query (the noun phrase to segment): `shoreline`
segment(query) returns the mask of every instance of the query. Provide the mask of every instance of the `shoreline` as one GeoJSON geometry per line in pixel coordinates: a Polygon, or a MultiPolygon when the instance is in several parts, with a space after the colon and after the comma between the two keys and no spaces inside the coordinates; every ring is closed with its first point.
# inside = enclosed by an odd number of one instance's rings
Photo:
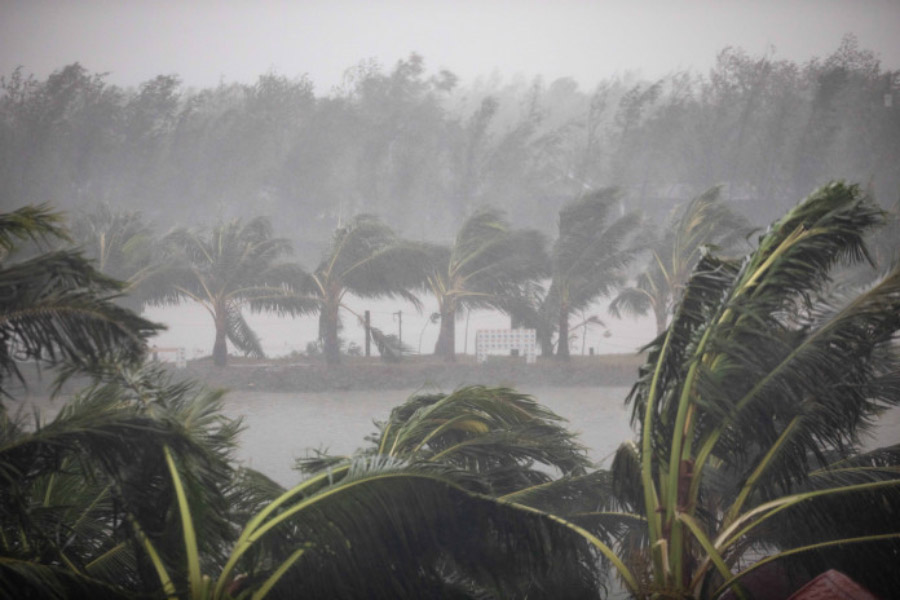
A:
{"type": "MultiPolygon", "coordinates": [[[[251,359],[231,356],[227,367],[215,367],[210,358],[188,361],[186,368],[176,368],[173,363],[163,363],[176,380],[194,380],[208,388],[239,391],[280,392],[376,391],[385,390],[434,389],[450,391],[464,385],[506,386],[518,389],[524,387],[631,387],[638,378],[638,369],[646,360],[643,354],[612,354],[588,356],[573,356],[567,361],[558,361],[552,358],[540,359],[529,365],[521,358],[491,356],[485,364],[478,364],[472,355],[459,355],[456,362],[449,363],[433,356],[411,356],[398,363],[387,363],[376,357],[342,357],[343,363],[330,367],[318,358],[251,359]]],[[[38,369],[32,365],[21,364],[20,369],[26,380],[26,388],[14,383],[9,391],[12,397],[46,396],[54,382],[56,372],[52,369],[38,369]]],[[[77,376],[66,382],[61,391],[64,395],[73,393],[88,385],[88,378],[77,376]]]]}
{"type": "Polygon", "coordinates": [[[190,361],[185,369],[172,370],[178,377],[192,378],[209,386],[239,391],[308,392],[366,390],[397,390],[435,387],[446,391],[465,385],[479,384],[517,388],[523,386],[569,387],[602,386],[630,387],[638,379],[638,367],[644,363],[644,356],[637,354],[578,356],[564,362],[543,358],[528,366],[522,358],[492,357],[484,364],[477,364],[472,356],[459,356],[455,363],[448,363],[434,357],[409,357],[398,363],[387,363],[378,358],[344,357],[341,365],[329,366],[318,360],[301,361],[285,359],[267,361],[231,358],[228,367],[215,367],[209,359],[190,361]]]}

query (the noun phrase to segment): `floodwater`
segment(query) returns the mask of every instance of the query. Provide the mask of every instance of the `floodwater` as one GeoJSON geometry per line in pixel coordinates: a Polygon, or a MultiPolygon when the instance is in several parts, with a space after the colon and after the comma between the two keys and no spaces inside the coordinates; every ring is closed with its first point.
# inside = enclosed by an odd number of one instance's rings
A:
{"type": "MultiPolygon", "coordinates": [[[[363,438],[376,431],[373,420],[385,420],[392,409],[418,390],[385,391],[381,390],[308,393],[230,392],[225,397],[224,413],[233,418],[242,417],[246,430],[242,433],[238,457],[246,466],[259,470],[282,485],[289,486],[300,481],[300,474],[292,470],[294,460],[316,449],[325,450],[334,455],[346,455],[367,444],[363,438]]],[[[630,411],[622,403],[629,388],[621,387],[523,388],[519,390],[531,394],[542,404],[569,421],[570,431],[577,432],[591,459],[601,463],[624,441],[632,437],[629,422],[630,411]]]]}

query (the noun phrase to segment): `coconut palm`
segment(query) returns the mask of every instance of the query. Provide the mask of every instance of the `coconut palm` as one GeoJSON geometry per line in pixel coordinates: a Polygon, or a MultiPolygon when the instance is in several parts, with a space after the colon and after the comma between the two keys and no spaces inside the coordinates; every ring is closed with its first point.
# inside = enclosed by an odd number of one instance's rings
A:
{"type": "MultiPolygon", "coordinates": [[[[293,598],[299,594],[317,598],[343,598],[520,597],[538,590],[549,580],[563,580],[558,572],[573,573],[572,563],[584,564],[593,559],[570,529],[535,508],[495,500],[466,490],[448,470],[432,464],[415,465],[389,458],[361,458],[313,475],[275,499],[246,523],[223,567],[205,576],[198,559],[188,562],[188,586],[184,597],[221,599],[237,594],[255,597],[293,598]],[[272,552],[264,546],[274,539],[286,550],[272,552]]],[[[194,510],[189,502],[179,502],[187,556],[199,556],[190,518],[194,510]]],[[[559,590],[589,591],[570,577],[559,590]]],[[[160,580],[173,580],[168,569],[159,569],[160,580]]],[[[178,466],[171,464],[172,479],[177,482],[180,476],[178,466]]],[[[170,583],[166,592],[175,597],[178,588],[170,583]]]]}
{"type": "Polygon", "coordinates": [[[634,212],[615,218],[614,214],[619,202],[619,193],[613,187],[594,192],[568,203],[559,213],[559,233],[551,254],[551,283],[539,311],[543,325],[539,334],[544,351],[548,351],[549,340],[554,323],[558,334],[557,356],[562,359],[569,358],[569,316],[573,311],[584,310],[598,298],[610,294],[625,283],[625,268],[638,252],[633,240],[641,221],[640,216],[634,212]]]}
{"type": "Polygon", "coordinates": [[[853,186],[836,183],[817,191],[761,235],[757,249],[742,261],[723,260],[705,253],[696,267],[668,330],[651,344],[642,375],[629,397],[640,432],[640,446],[625,447],[617,458],[618,483],[634,505],[642,503],[647,521],[648,543],[632,557],[630,570],[633,581],[649,581],[647,586],[632,591],[637,595],[715,597],[731,587],[740,595],[743,577],[773,561],[806,559],[812,574],[826,565],[841,567],[854,577],[881,590],[897,589],[896,571],[878,566],[891,564],[900,548],[900,483],[897,447],[859,455],[859,436],[884,407],[900,403],[895,380],[900,363],[893,340],[900,327],[900,269],[896,268],[877,284],[853,298],[829,295],[830,272],[839,261],[857,262],[865,257],[864,234],[880,221],[883,213],[853,186]]]}
{"type": "Polygon", "coordinates": [[[749,231],[746,221],[720,200],[720,187],[714,187],[682,206],[677,207],[669,216],[661,234],[650,246],[650,259],[646,268],[637,277],[635,286],[622,289],[610,305],[610,312],[619,317],[624,313],[644,314],[651,309],[656,319],[657,335],[664,330],[674,305],[679,299],[686,283],[699,259],[703,247],[710,246],[726,251],[735,247],[749,231]]]}
{"type": "Polygon", "coordinates": [[[157,266],[153,256],[155,244],[154,233],[139,212],[115,210],[107,203],[99,203],[88,210],[76,213],[71,224],[71,235],[87,257],[94,261],[95,267],[101,272],[126,283],[123,290],[127,295],[119,302],[138,311],[142,306],[141,285],[157,266]]]}
{"type": "Polygon", "coordinates": [[[45,207],[24,207],[14,211],[0,214],[0,381],[11,375],[19,375],[17,361],[36,360],[50,364],[65,363],[88,366],[115,356],[127,361],[138,361],[146,351],[147,339],[162,327],[154,324],[115,304],[123,289],[123,284],[100,273],[80,253],[70,250],[45,251],[47,244],[69,239],[62,225],[62,217],[45,207]],[[29,258],[17,259],[25,241],[38,242],[38,250],[29,258]]]}
{"type": "MultiPolygon", "coordinates": [[[[96,382],[75,395],[52,421],[27,427],[14,419],[3,419],[0,428],[0,594],[9,597],[129,597],[163,588],[156,573],[161,566],[180,564],[185,555],[177,521],[176,491],[169,477],[167,462],[174,459],[180,466],[185,496],[195,508],[193,518],[205,565],[221,565],[244,517],[275,497],[274,486],[259,485],[260,476],[234,468],[231,455],[240,423],[221,416],[221,392],[205,391],[190,383],[173,383],[160,367],[150,366],[136,371],[113,364],[96,382]]],[[[184,573],[174,574],[173,585],[187,587],[184,573]]]]}
{"type": "MultiPolygon", "coordinates": [[[[471,492],[487,495],[517,509],[547,514],[574,534],[569,539],[561,538],[565,549],[551,569],[536,580],[515,572],[499,571],[494,574],[518,586],[516,597],[534,594],[570,597],[594,597],[601,593],[606,578],[595,553],[598,544],[609,544],[631,518],[608,514],[608,509],[618,507],[612,494],[606,493],[610,475],[604,471],[592,471],[584,449],[565,427],[562,419],[529,396],[508,388],[467,386],[450,393],[418,394],[393,409],[387,421],[378,423],[378,432],[366,439],[371,443],[351,456],[331,456],[320,453],[297,461],[298,470],[312,474],[329,472],[340,478],[341,471],[358,460],[397,461],[416,467],[440,468],[454,483],[471,492]]],[[[489,595],[490,582],[469,574],[471,591],[489,595]]]]}
{"type": "Polygon", "coordinates": [[[304,280],[303,291],[314,303],[319,313],[319,334],[323,344],[326,361],[332,365],[340,362],[340,344],[338,336],[341,308],[348,308],[342,303],[346,294],[351,293],[361,298],[398,297],[420,306],[419,300],[410,290],[423,284],[428,255],[427,246],[402,240],[384,223],[372,215],[360,215],[335,231],[331,242],[315,271],[304,280]]]}
{"type": "Polygon", "coordinates": [[[214,321],[216,334],[212,353],[214,365],[221,366],[227,365],[227,340],[243,353],[256,357],[265,357],[260,341],[243,316],[243,308],[248,307],[253,312],[273,312],[279,315],[299,315],[315,310],[315,304],[296,290],[306,275],[298,264],[278,261],[292,249],[287,239],[273,237],[271,222],[262,216],[245,222],[236,219],[220,223],[207,233],[182,228],[174,230],[164,238],[169,264],[147,280],[147,287],[153,291],[148,301],[160,305],[178,304],[186,300],[196,301],[207,310],[214,321]]]}
{"type": "Polygon", "coordinates": [[[434,353],[451,361],[455,358],[455,323],[458,312],[464,307],[469,309],[490,307],[503,309],[510,297],[517,294],[519,287],[539,279],[547,274],[547,261],[544,238],[535,230],[513,230],[499,210],[483,210],[471,216],[462,226],[452,247],[434,247],[428,285],[438,302],[441,326],[434,353]]]}

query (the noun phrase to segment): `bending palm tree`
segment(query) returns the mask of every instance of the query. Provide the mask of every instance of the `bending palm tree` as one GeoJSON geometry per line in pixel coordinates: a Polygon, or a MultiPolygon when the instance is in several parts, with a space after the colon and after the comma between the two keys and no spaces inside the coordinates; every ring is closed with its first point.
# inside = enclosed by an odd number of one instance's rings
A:
{"type": "Polygon", "coordinates": [[[0,382],[9,375],[18,375],[17,360],[38,360],[53,364],[62,362],[86,367],[116,356],[127,361],[136,361],[143,357],[149,337],[162,328],[115,304],[123,288],[122,284],[98,272],[79,253],[68,250],[43,253],[25,260],[14,261],[16,251],[22,241],[68,240],[59,215],[43,207],[25,207],[12,212],[0,214],[0,382]]]}
{"type": "MultiPolygon", "coordinates": [[[[570,536],[558,539],[551,568],[538,578],[506,569],[496,569],[491,576],[517,591],[502,596],[526,597],[536,593],[547,596],[592,597],[598,595],[605,579],[594,551],[598,536],[609,542],[622,522],[616,517],[598,520],[599,512],[609,508],[610,495],[597,494],[598,484],[608,482],[607,472],[589,472],[590,463],[584,449],[564,426],[561,418],[526,395],[507,388],[468,386],[447,394],[426,394],[414,396],[393,410],[386,422],[378,424],[379,431],[368,439],[372,444],[350,457],[335,457],[322,454],[296,461],[298,469],[311,474],[331,473],[337,480],[357,461],[402,461],[414,472],[425,467],[438,470],[463,489],[495,498],[518,511],[552,514],[556,524],[570,530],[570,536]]],[[[472,595],[489,595],[490,583],[483,575],[458,572],[453,578],[469,578],[472,595]]],[[[476,553],[491,552],[489,545],[472,549],[476,553]]],[[[506,551],[497,547],[493,552],[499,558],[506,551]]]]}
{"type": "Polygon", "coordinates": [[[539,232],[531,230],[513,231],[499,210],[484,210],[473,215],[463,224],[452,247],[437,247],[433,249],[433,264],[428,280],[428,286],[438,302],[441,327],[434,354],[452,361],[455,356],[455,323],[457,314],[464,305],[470,308],[489,307],[504,309],[510,297],[517,294],[520,286],[536,281],[547,274],[547,261],[543,238],[539,232]]]}
{"type": "Polygon", "coordinates": [[[540,309],[540,313],[545,324],[541,334],[543,350],[549,350],[549,340],[555,319],[558,336],[557,356],[562,359],[569,359],[569,315],[574,311],[586,309],[597,298],[607,295],[622,285],[625,279],[624,269],[638,252],[632,241],[641,221],[638,213],[629,213],[615,220],[610,219],[620,194],[614,189],[605,189],[571,202],[559,212],[559,235],[553,249],[551,258],[552,282],[540,309]]]}
{"type": "Polygon", "coordinates": [[[810,559],[813,570],[838,565],[866,584],[896,590],[897,572],[873,567],[890,563],[900,548],[900,477],[897,470],[900,454],[897,447],[857,456],[857,437],[885,406],[900,404],[895,384],[900,361],[892,341],[900,329],[900,267],[858,297],[842,298],[827,294],[831,268],[840,261],[857,261],[866,256],[863,235],[881,220],[881,212],[853,186],[833,184],[818,191],[775,224],[759,241],[758,249],[740,263],[704,255],[696,268],[670,327],[649,347],[648,361],[630,397],[641,434],[640,450],[623,450],[617,459],[621,485],[642,500],[650,534],[644,557],[656,588],[697,597],[715,597],[760,566],[774,560],[810,559]],[[747,551],[774,553],[771,557],[747,567],[747,551]]]}
{"type": "Polygon", "coordinates": [[[400,240],[389,227],[372,215],[359,215],[347,225],[336,230],[330,246],[313,274],[305,278],[303,290],[316,306],[320,316],[319,334],[324,346],[326,361],[332,365],[340,362],[340,346],[338,335],[341,307],[345,308],[343,298],[348,292],[362,298],[400,297],[419,307],[419,299],[408,290],[422,285],[425,277],[428,254],[425,245],[400,240]]]}
{"type": "MultiPolygon", "coordinates": [[[[115,365],[99,373],[101,379],[69,400],[54,420],[27,428],[10,419],[0,423],[0,597],[125,598],[167,587],[158,577],[159,570],[183,561],[185,555],[167,462],[168,457],[180,464],[185,499],[195,507],[193,522],[205,565],[224,564],[224,556],[246,514],[253,513],[277,495],[277,485],[266,486],[259,475],[235,469],[231,455],[240,423],[221,416],[221,392],[200,391],[191,384],[172,383],[159,366],[135,371],[115,365]]],[[[187,574],[174,570],[168,583],[186,590],[187,574]]]]}
{"type": "Polygon", "coordinates": [[[651,259],[646,269],[637,276],[636,286],[623,289],[610,305],[610,312],[619,317],[622,313],[643,314],[652,309],[656,321],[658,334],[665,330],[667,321],[674,305],[679,299],[686,283],[699,259],[703,246],[711,246],[727,250],[735,245],[749,230],[745,220],[731,211],[729,207],[720,201],[720,188],[716,187],[695,198],[686,205],[678,208],[670,215],[662,236],[650,247],[651,259]]]}
{"type": "Polygon", "coordinates": [[[199,303],[209,312],[215,324],[216,335],[213,350],[214,365],[223,366],[227,363],[227,339],[245,354],[257,357],[264,356],[258,337],[242,316],[242,308],[246,306],[253,312],[263,311],[292,316],[307,313],[315,309],[315,303],[294,290],[306,274],[297,264],[277,261],[291,250],[286,239],[272,237],[271,223],[265,218],[257,217],[245,223],[237,219],[220,224],[207,235],[184,229],[175,230],[164,239],[172,264],[149,278],[148,287],[157,290],[149,301],[158,304],[177,304],[189,299],[199,303]]]}
{"type": "Polygon", "coordinates": [[[119,303],[138,311],[142,304],[143,283],[153,270],[159,268],[153,258],[154,238],[153,231],[144,221],[140,213],[116,211],[107,204],[98,204],[91,210],[76,215],[72,222],[72,237],[80,245],[86,256],[94,261],[96,267],[100,272],[124,282],[125,286],[123,290],[127,295],[119,303]]]}

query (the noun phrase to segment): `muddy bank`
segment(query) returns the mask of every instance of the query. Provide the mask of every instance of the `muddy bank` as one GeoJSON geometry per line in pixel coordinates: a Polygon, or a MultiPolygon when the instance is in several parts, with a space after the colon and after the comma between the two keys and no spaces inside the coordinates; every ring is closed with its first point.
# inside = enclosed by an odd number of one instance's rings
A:
{"type": "Polygon", "coordinates": [[[316,392],[336,390],[400,390],[434,387],[446,390],[468,384],[504,385],[514,387],[536,387],[630,386],[636,380],[638,368],[643,361],[643,356],[629,354],[576,357],[567,362],[544,359],[528,366],[522,359],[496,358],[480,365],[471,357],[460,357],[456,363],[448,363],[429,357],[412,357],[400,363],[386,363],[376,358],[349,357],[339,366],[329,367],[318,361],[256,361],[233,359],[226,368],[216,367],[206,360],[192,361],[178,374],[202,381],[211,386],[239,390],[282,392],[316,392]]]}

